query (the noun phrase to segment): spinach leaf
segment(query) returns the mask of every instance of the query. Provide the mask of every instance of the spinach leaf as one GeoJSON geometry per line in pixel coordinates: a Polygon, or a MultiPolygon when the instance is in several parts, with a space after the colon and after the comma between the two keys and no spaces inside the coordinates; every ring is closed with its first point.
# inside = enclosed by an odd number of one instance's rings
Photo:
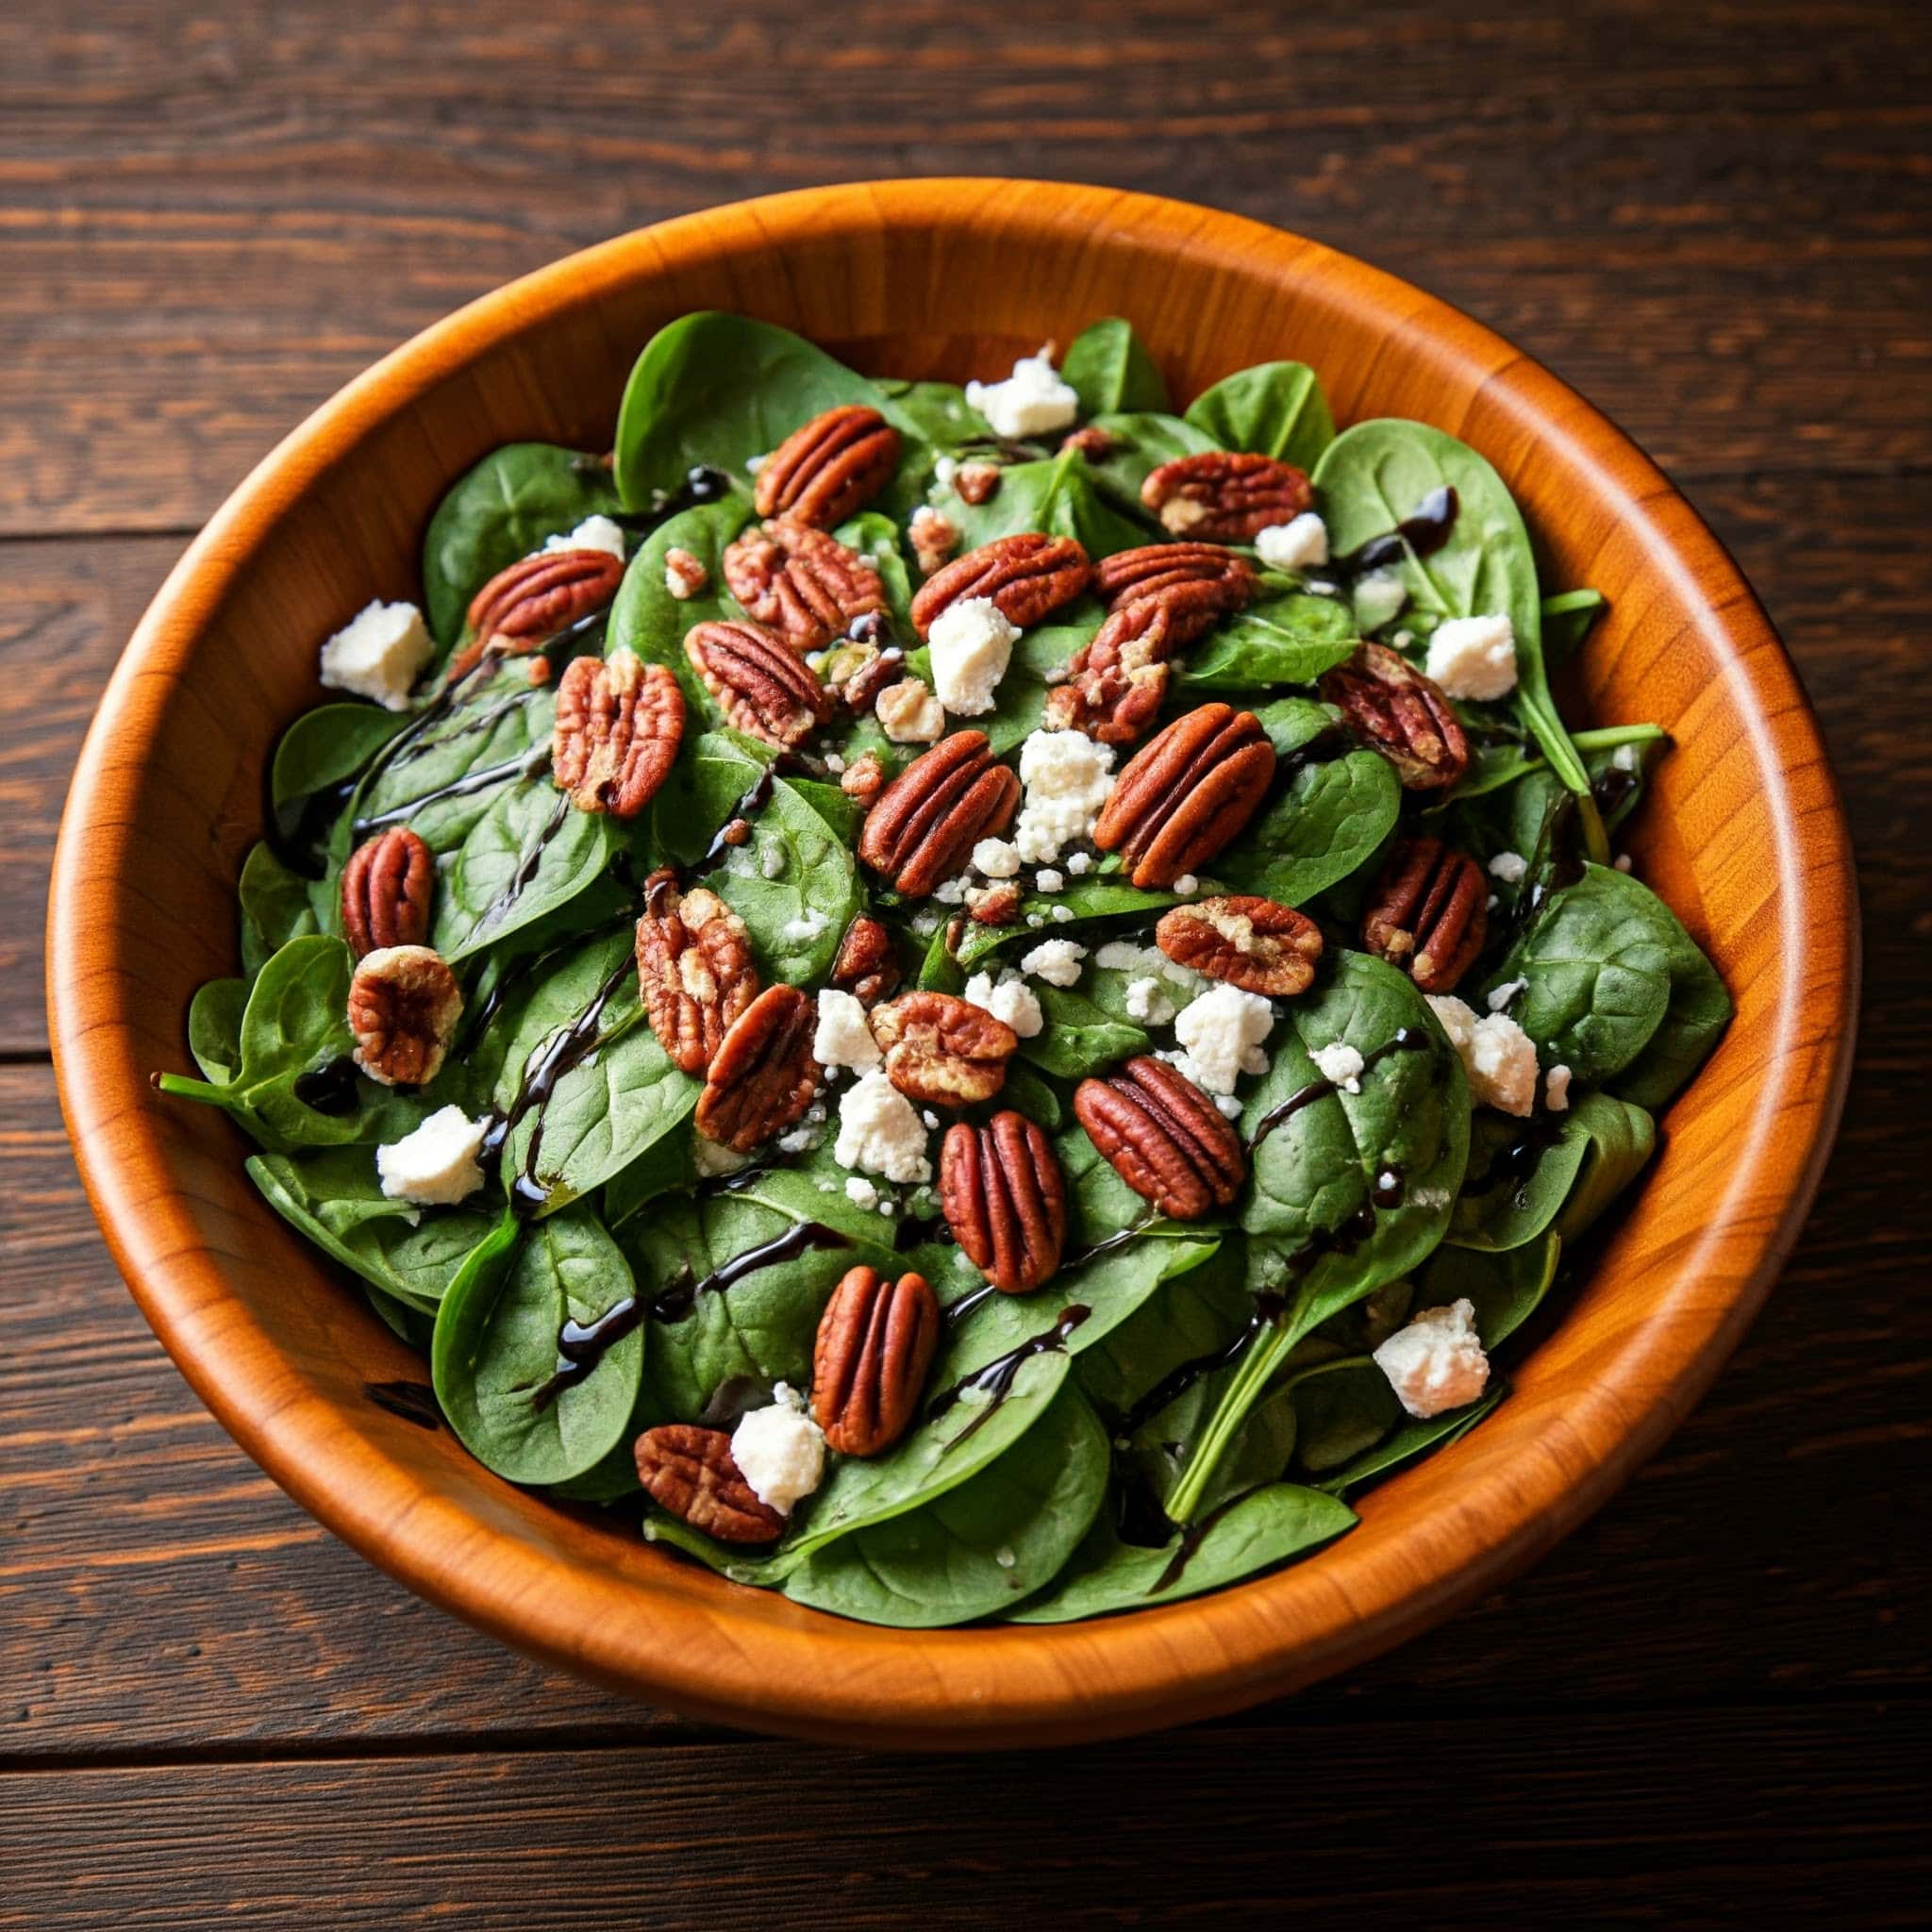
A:
{"type": "Polygon", "coordinates": [[[1592,1144],[1585,1099],[1567,1114],[1527,1122],[1483,1108],[1473,1119],[1468,1170],[1453,1213],[1447,1241],[1468,1248],[1497,1252],[1517,1248],[1536,1239],[1549,1227],[1571,1191],[1592,1144]]]}
{"type": "MultiPolygon", "coordinates": [[[[1468,771],[1441,807],[1426,807],[1424,810],[1450,809],[1532,778],[1542,781],[1536,793],[1536,808],[1511,806],[1508,820],[1494,819],[1480,821],[1497,827],[1491,841],[1496,849],[1519,849],[1512,841],[1523,835],[1521,822],[1528,819],[1532,844],[1556,783],[1541,754],[1524,744],[1491,743],[1476,747],[1468,771]]],[[[1656,724],[1641,724],[1588,729],[1572,734],[1572,741],[1595,783],[1607,770],[1618,769],[1614,753],[1624,746],[1636,746],[1641,769],[1667,741],[1667,734],[1656,724]]],[[[1606,817],[1606,824],[1613,827],[1634,808],[1641,786],[1606,817]]]]}
{"type": "Polygon", "coordinates": [[[744,613],[725,586],[722,564],[723,551],[756,519],[748,497],[734,496],[687,509],[666,520],[648,537],[628,566],[612,607],[607,636],[609,651],[626,647],[644,661],[667,665],[677,677],[691,715],[687,730],[693,735],[699,721],[721,724],[723,713],[690,663],[682,643],[691,629],[701,623],[741,619],[744,613]],[[708,575],[706,588],[688,600],[673,596],[666,583],[665,558],[675,547],[699,559],[708,575]]]}
{"type": "Polygon", "coordinates": [[[618,493],[609,468],[597,458],[543,443],[512,443],[491,453],[468,471],[441,499],[425,533],[423,556],[425,613],[431,633],[445,652],[462,634],[467,608],[475,594],[494,575],[594,514],[611,514],[619,508],[618,493]]]}
{"type": "Polygon", "coordinates": [[[1485,1253],[1446,1243],[1436,1250],[1414,1278],[1413,1314],[1465,1299],[1473,1304],[1474,1324],[1485,1350],[1492,1354],[1538,1309],[1554,1280],[1564,1238],[1553,1231],[1507,1253],[1485,1253]]]}
{"type": "Polygon", "coordinates": [[[1143,1027],[1111,1015],[1079,992],[1037,983],[1034,989],[1043,1010],[1044,1024],[1037,1036],[1020,1041],[1019,1057],[1047,1073],[1069,1080],[1092,1075],[1136,1054],[1146,1052],[1151,1042],[1143,1027]]]}
{"type": "Polygon", "coordinates": [[[1326,1475],[1380,1444],[1395,1430],[1403,1413],[1391,1385],[1378,1365],[1364,1357],[1346,1357],[1320,1363],[1297,1374],[1287,1393],[1296,1415],[1295,1466],[1312,1479],[1326,1475]]]}
{"type": "Polygon", "coordinates": [[[1166,385],[1161,374],[1129,323],[1118,317],[1107,317],[1091,324],[1071,342],[1061,365],[1061,376],[1078,393],[1082,417],[1090,419],[1122,411],[1165,411],[1168,407],[1166,385]]]}
{"type": "Polygon", "coordinates": [[[1197,1528],[1177,1532],[1163,1546],[1148,1547],[1124,1542],[1113,1521],[1104,1512],[1050,1589],[1009,1614],[1008,1621],[1024,1624],[1056,1624],[1175,1601],[1229,1585],[1325,1543],[1354,1526],[1357,1518],[1343,1503],[1316,1490],[1275,1482],[1246,1491],[1203,1521],[1197,1528]]]}
{"type": "Polygon", "coordinates": [[[1089,467],[1077,451],[1070,450],[1051,458],[1014,464],[1003,469],[999,490],[981,505],[969,504],[952,488],[935,492],[938,507],[958,532],[961,554],[1007,534],[1039,530],[1077,539],[1095,559],[1147,542],[1145,527],[1118,512],[1101,496],[1089,467]]]}
{"type": "Polygon", "coordinates": [[[333,824],[355,784],[386,744],[412,724],[410,716],[366,703],[323,705],[296,718],[279,740],[271,770],[271,809],[286,847],[319,862],[325,858],[333,824]]]}
{"type": "Polygon", "coordinates": [[[1108,437],[1106,454],[1085,458],[1092,483],[1100,494],[1140,522],[1152,522],[1152,514],[1141,503],[1141,489],[1148,474],[1162,464],[1220,447],[1212,439],[1180,417],[1151,411],[1100,414],[1091,425],[1108,437]]]}
{"type": "Polygon", "coordinates": [[[1704,1062],[1727,1026],[1733,1011],[1731,1000],[1713,965],[1660,899],[1656,903],[1667,923],[1663,935],[1670,986],[1664,1018],[1641,1053],[1614,1080],[1612,1090],[1620,1099],[1650,1111],[1661,1110],[1704,1062]]]}
{"type": "Polygon", "coordinates": [[[1277,360],[1236,372],[1201,393],[1187,408],[1185,419],[1226,450],[1263,454],[1311,473],[1336,437],[1333,418],[1317,376],[1305,364],[1277,360]]]}
{"type": "Polygon", "coordinates": [[[522,1228],[508,1211],[459,1269],[438,1307],[432,1348],[432,1375],[439,1402],[463,1444],[494,1474],[523,1484],[560,1484],[584,1474],[614,1448],[633,1413],[644,1362],[645,1334],[641,1326],[618,1341],[582,1375],[559,1375],[558,1338],[566,1320],[588,1325],[632,1294],[632,1276],[623,1255],[588,1208],[580,1205],[522,1228]]]}
{"type": "Polygon", "coordinates": [[[991,445],[997,441],[984,418],[966,402],[964,390],[960,386],[941,381],[874,377],[874,385],[892,405],[898,419],[935,451],[944,452],[971,445],[991,445]]]}
{"type": "Polygon", "coordinates": [[[190,1049],[206,1080],[219,1087],[233,1081],[241,1064],[240,1029],[250,989],[248,979],[220,978],[206,982],[195,993],[190,1005],[187,1028],[190,1049]]]}
{"type": "Polygon", "coordinates": [[[289,868],[266,842],[258,842],[250,851],[242,871],[239,886],[241,918],[240,947],[244,973],[252,977],[287,941],[319,930],[310,898],[308,882],[289,868]]]}
{"type": "Polygon", "coordinates": [[[1322,1491],[1339,1497],[1352,1492],[1370,1480],[1388,1474],[1428,1452],[1461,1439],[1502,1402],[1508,1392],[1507,1383],[1493,1376],[1486,1392],[1469,1407],[1425,1419],[1408,1420],[1379,1442],[1322,1478],[1318,1486],[1322,1491]]]}
{"type": "Polygon", "coordinates": [[[1655,1127],[1651,1116],[1641,1108],[1604,1092],[1587,1095],[1571,1109],[1572,1120],[1586,1139],[1586,1154],[1578,1180],[1554,1220],[1554,1229],[1567,1241],[1577,1241],[1644,1167],[1655,1146],[1655,1127]]]}
{"type": "Polygon", "coordinates": [[[940,1627],[993,1614],[1048,1584],[1072,1555],[1099,1513],[1108,1477],[1108,1446],[1105,1433],[1075,1388],[1064,1387],[1026,1436],[1024,1449],[1002,1455],[967,1481],[921,1507],[851,1533],[808,1556],[784,1582],[784,1593],[793,1601],[865,1622],[906,1628],[940,1627]]]}
{"type": "Polygon", "coordinates": [[[1134,888],[1118,875],[1103,875],[1096,873],[1055,894],[1029,893],[1023,898],[1019,924],[991,927],[973,923],[959,942],[957,963],[969,972],[982,966],[991,956],[1019,940],[1030,945],[1053,937],[1077,937],[1085,943],[1091,938],[1076,929],[1091,922],[1154,916],[1179,902],[1172,891],[1134,888]],[[1064,921],[1054,919],[1055,908],[1064,908],[1071,917],[1064,921]],[[1031,917],[1041,920],[1038,925],[1026,923],[1031,917]]]}
{"type": "Polygon", "coordinates": [[[1541,606],[1543,654],[1547,667],[1557,668],[1579,653],[1589,633],[1607,607],[1607,600],[1597,590],[1584,589],[1543,598],[1541,606]]]}
{"type": "Polygon", "coordinates": [[[1181,664],[1178,682],[1184,690],[1233,690],[1268,692],[1284,684],[1309,684],[1354,654],[1357,641],[1351,608],[1337,600],[1293,591],[1265,601],[1222,623],[1181,664]]]}

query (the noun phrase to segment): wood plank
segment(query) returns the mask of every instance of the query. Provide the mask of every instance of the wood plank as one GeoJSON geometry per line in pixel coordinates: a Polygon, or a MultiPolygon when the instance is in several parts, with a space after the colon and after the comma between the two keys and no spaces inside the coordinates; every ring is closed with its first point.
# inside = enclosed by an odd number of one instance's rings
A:
{"type": "Polygon", "coordinates": [[[1523,9],[1365,6],[1330,19],[1170,6],[1065,8],[1046,34],[1026,8],[978,9],[969,35],[929,8],[736,9],[724,30],[663,5],[553,8],[539,22],[513,0],[480,0],[455,18],[279,3],[180,25],[139,0],[98,0],[80,25],[51,0],[25,0],[0,23],[0,532],[183,527],[200,522],[275,438],[391,344],[501,280],[626,227],[732,197],[827,179],[1013,167],[1191,196],[1296,228],[1379,262],[1471,308],[1572,379],[1685,477],[1793,466],[1883,472],[1922,463],[1932,400],[1932,181],[1920,163],[1932,124],[1932,57],[1906,9],[1786,1],[1751,9],[1745,59],[1736,20],[1700,8],[1652,9],[1639,34],[1618,6],[1537,18],[1523,9]]]}
{"type": "Polygon", "coordinates": [[[0,1806],[0,1927],[311,1927],[323,1921],[342,1932],[455,1924],[487,1932],[605,1925],[1006,1928],[1021,1907],[1030,1922],[1064,1928],[1269,1924],[1286,1900],[1346,1909],[1351,1926],[1542,1924],[1562,1918],[1690,1925],[1920,1924],[1931,1857],[1924,1830],[1923,1776],[1932,1710],[1862,1703],[1826,1710],[1527,1713],[1475,1725],[1421,1718],[1337,1727],[1306,1720],[1196,1729],[1107,1747],[1000,1758],[909,1759],[756,1744],[210,1765],[191,1763],[41,1773],[30,1783],[31,1805],[0,1806]]]}

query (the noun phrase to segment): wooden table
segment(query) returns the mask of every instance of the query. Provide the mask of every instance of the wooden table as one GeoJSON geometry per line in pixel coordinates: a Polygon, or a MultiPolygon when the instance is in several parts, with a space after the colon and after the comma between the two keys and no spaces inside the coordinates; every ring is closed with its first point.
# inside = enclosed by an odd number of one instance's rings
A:
{"type": "Polygon", "coordinates": [[[1924,1495],[1932,1199],[1921,1155],[1931,1051],[1926,529],[1932,525],[1932,39],[1910,5],[1264,7],[1245,4],[875,5],[173,5],[155,0],[14,0],[0,18],[0,1926],[988,1925],[1264,1924],[1302,1900],[1349,1907],[1348,1924],[1924,1922],[1932,1734],[1924,1495]],[[40,969],[45,872],[73,756],[108,666],[185,540],[273,439],[381,352],[479,291],[609,233],[723,199],[831,178],[941,172],[1043,173],[1189,195],[1311,233],[1459,302],[1581,387],[1658,457],[1738,555],[1787,636],[1824,717],[1859,848],[1867,968],[1863,1041],[1837,1158],[1783,1286],[1708,1401],[1624,1495],[1519,1584],[1374,1668],[1236,1723],[1029,1760],[892,1760],[722,1734],[622,1702],[505,1653],[394,1588],[302,1514],[227,1441],[180,1382],[121,1288],[76,1185],[48,1070],[40,969]]]}

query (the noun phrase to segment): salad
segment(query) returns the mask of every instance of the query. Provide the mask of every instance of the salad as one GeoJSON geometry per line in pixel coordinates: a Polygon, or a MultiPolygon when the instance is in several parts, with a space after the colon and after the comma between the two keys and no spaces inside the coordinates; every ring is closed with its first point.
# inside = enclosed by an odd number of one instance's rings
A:
{"type": "Polygon", "coordinates": [[[1644,722],[1570,730],[1551,692],[1604,600],[1541,582],[1524,517],[1484,457],[1430,425],[1385,419],[1337,430],[1314,371],[1288,360],[1239,371],[1174,410],[1156,360],[1118,318],[966,386],[864,376],[777,326],[704,312],[660,330],[635,364],[608,455],[513,443],[458,478],[428,523],[417,601],[375,599],[320,646],[326,702],[293,720],[272,758],[268,827],[240,874],[240,974],[203,986],[187,1016],[197,1076],[159,1074],[163,1091],[224,1108],[258,1146],[246,1168],[273,1208],[347,1272],[428,1369],[369,1398],[460,1441],[501,1478],[617,1514],[741,1584],[880,1624],[1065,1621],[1175,1600],[1303,1557],[1351,1527],[1358,1490],[1472,1426],[1507,1395],[1507,1351],[1653,1151],[1656,1117],[1713,1048],[1731,1008],[1710,962],[1619,851],[1666,738],[1644,722]]]}

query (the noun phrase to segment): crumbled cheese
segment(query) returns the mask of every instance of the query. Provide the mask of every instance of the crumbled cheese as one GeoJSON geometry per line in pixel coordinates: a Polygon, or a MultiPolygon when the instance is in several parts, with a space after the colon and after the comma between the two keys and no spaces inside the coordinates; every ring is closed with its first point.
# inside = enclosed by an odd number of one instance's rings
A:
{"type": "Polygon", "coordinates": [[[1338,1041],[1316,1050],[1310,1057],[1322,1076],[1351,1095],[1361,1091],[1360,1075],[1367,1065],[1363,1055],[1353,1045],[1338,1041]]]}
{"type": "Polygon", "coordinates": [[[748,1412],[738,1422],[731,1438],[731,1457],[746,1482],[765,1506],[788,1517],[797,1502],[816,1490],[823,1479],[825,1449],[824,1435],[806,1411],[802,1397],[782,1381],[774,1387],[772,1406],[748,1412]]]}
{"type": "Polygon", "coordinates": [[[407,603],[384,603],[379,600],[369,603],[350,623],[328,638],[321,649],[320,680],[325,686],[366,697],[393,711],[406,708],[413,683],[433,656],[435,647],[417,607],[407,603]]]}
{"type": "Polygon", "coordinates": [[[481,1188],[486,1180],[477,1158],[489,1126],[487,1119],[470,1120],[459,1107],[449,1105],[431,1114],[401,1141],[376,1147],[375,1160],[383,1195],[423,1206],[455,1205],[481,1188]]]}
{"type": "Polygon", "coordinates": [[[1611,761],[1615,769],[1627,773],[1636,773],[1641,768],[1641,754],[1639,746],[1633,742],[1616,746],[1611,761]]]}
{"type": "Polygon", "coordinates": [[[1075,876],[1083,876],[1090,872],[1095,862],[1092,855],[1084,851],[1075,851],[1066,857],[1064,862],[1066,870],[1075,876]]]}
{"type": "Polygon", "coordinates": [[[700,1134],[694,1136],[693,1148],[695,1169],[699,1178],[709,1178],[731,1174],[743,1167],[750,1158],[700,1134]]]}
{"type": "Polygon", "coordinates": [[[1038,872],[1034,882],[1036,891],[1044,894],[1057,893],[1064,890],[1066,881],[1063,874],[1057,869],[1043,868],[1038,872]]]}
{"type": "Polygon", "coordinates": [[[808,944],[819,937],[830,924],[829,916],[816,909],[808,908],[800,917],[787,922],[781,929],[780,938],[789,943],[808,944]]]}
{"type": "Polygon", "coordinates": [[[1474,1325],[1474,1308],[1467,1298],[1447,1306],[1424,1310],[1374,1351],[1373,1358],[1383,1371],[1407,1412],[1419,1419],[1431,1417],[1474,1402],[1487,1388],[1490,1366],[1474,1325]]]}
{"type": "Polygon", "coordinates": [[[1392,619],[1407,600],[1407,591],[1399,575],[1389,571],[1371,575],[1359,579],[1354,590],[1353,609],[1357,628],[1366,634],[1376,630],[1392,619]]]}
{"type": "Polygon", "coordinates": [[[1114,749],[1075,731],[1041,731],[1028,736],[1022,749],[1018,773],[1025,788],[1024,801],[1012,839],[1023,861],[1038,864],[1057,860],[1063,846],[1088,840],[1114,788],[1114,749]]]}
{"type": "Polygon", "coordinates": [[[1518,678],[1512,623],[1507,616],[1494,615],[1449,619],[1439,625],[1430,637],[1424,668],[1427,675],[1451,698],[1478,701],[1498,700],[1514,689],[1518,678]]]}
{"type": "Polygon", "coordinates": [[[1068,940],[1053,939],[1044,941],[1034,948],[1022,958],[1021,967],[1024,973],[1063,989],[1073,987],[1078,980],[1087,953],[1087,948],[1068,940]]]}
{"type": "Polygon", "coordinates": [[[1567,1111],[1569,1105],[1569,1091],[1573,1076],[1573,1070],[1566,1064],[1558,1063],[1549,1069],[1545,1078],[1545,1104],[1551,1112],[1567,1111]]]}
{"type": "Polygon", "coordinates": [[[1164,1025],[1173,1020],[1177,1008],[1160,981],[1150,975],[1130,980],[1124,991],[1124,1006],[1130,1017],[1145,1025],[1164,1025]]]}
{"type": "Polygon", "coordinates": [[[1191,994],[1208,984],[1205,976],[1166,956],[1154,947],[1142,945],[1130,941],[1111,941],[1102,945],[1094,955],[1095,964],[1104,969],[1161,977],[1179,990],[1191,994]]]}
{"type": "Polygon", "coordinates": [[[1328,536],[1323,519],[1314,512],[1303,512],[1285,525],[1269,525],[1260,530],[1255,538],[1255,547],[1261,562],[1272,569],[1284,572],[1296,572],[1329,562],[1328,536]]]}
{"type": "Polygon", "coordinates": [[[999,1567],[1009,1570],[1015,1567],[1017,1560],[1016,1553],[1008,1546],[1002,1546],[994,1552],[994,1560],[999,1567]]]}
{"type": "Polygon", "coordinates": [[[877,1208],[880,1202],[879,1190],[874,1182],[862,1175],[854,1174],[845,1179],[844,1191],[849,1202],[862,1209],[877,1208]]]}
{"type": "Polygon", "coordinates": [[[962,904],[971,886],[971,878],[964,874],[940,883],[933,891],[932,896],[937,903],[943,906],[957,906],[962,904]]]}
{"type": "Polygon", "coordinates": [[[744,467],[747,475],[756,477],[769,460],[771,452],[765,452],[747,457],[744,467]]]}
{"type": "Polygon", "coordinates": [[[1009,841],[996,837],[980,840],[974,846],[973,859],[974,868],[988,878],[1002,879],[1015,877],[1022,867],[1018,852],[1009,841]]]}
{"type": "Polygon", "coordinates": [[[968,382],[965,402],[984,418],[998,436],[1022,440],[1068,426],[1077,416],[1080,402],[1076,391],[1059,376],[1045,348],[1036,356],[1016,360],[1011,376],[997,383],[968,382]]]}
{"type": "Polygon", "coordinates": [[[950,488],[955,480],[959,465],[958,458],[950,455],[941,455],[936,460],[934,466],[935,479],[943,487],[950,488]]]}
{"type": "Polygon", "coordinates": [[[805,1153],[813,1150],[823,1139],[819,1124],[807,1121],[780,1135],[774,1143],[780,1152],[792,1155],[805,1153]]]}
{"type": "Polygon", "coordinates": [[[927,1182],[933,1174],[926,1155],[926,1132],[910,1102],[892,1086],[882,1071],[864,1072],[840,1101],[840,1126],[834,1153],[839,1165],[850,1169],[863,1169],[899,1183],[927,1182]]]}
{"type": "Polygon", "coordinates": [[[602,551],[623,560],[626,555],[625,532],[612,519],[595,513],[567,533],[551,536],[542,547],[545,553],[586,549],[602,551]]]}
{"type": "Polygon", "coordinates": [[[944,727],[943,708],[923,680],[912,676],[893,684],[879,692],[874,703],[874,712],[888,738],[895,742],[930,742],[938,739],[944,727]]]}
{"type": "Polygon", "coordinates": [[[1007,672],[1020,632],[990,597],[972,597],[950,603],[932,623],[927,638],[934,687],[941,705],[948,711],[963,716],[977,716],[994,708],[996,690],[1007,672]]]}
{"type": "Polygon", "coordinates": [[[1616,857],[1613,862],[1613,870],[1628,874],[1632,869],[1632,859],[1629,854],[1621,854],[1616,857]]]}
{"type": "Polygon", "coordinates": [[[836,775],[843,774],[847,768],[846,761],[842,756],[837,753],[827,753],[824,760],[827,771],[836,775]]]}
{"type": "Polygon", "coordinates": [[[1497,1012],[1479,1019],[1466,1003],[1452,996],[1429,996],[1428,1003],[1463,1061],[1474,1103],[1524,1118],[1533,1110],[1539,1067],[1534,1044],[1516,1022],[1497,1012]]]}
{"type": "Polygon", "coordinates": [[[1524,856],[1514,851],[1502,851],[1493,856],[1489,862],[1488,870],[1491,875],[1507,883],[1520,883],[1527,873],[1527,861],[1524,856]]]}
{"type": "Polygon", "coordinates": [[[1173,889],[1175,893],[1182,896],[1191,895],[1199,891],[1199,881],[1196,875],[1190,873],[1182,874],[1174,880],[1173,889]]]}
{"type": "Polygon", "coordinates": [[[1233,1094],[1239,1074],[1266,1073],[1270,1061],[1263,1048],[1275,1018],[1268,1000],[1228,984],[1218,983],[1195,998],[1175,1020],[1175,1037],[1185,1051],[1186,1075],[1209,1093],[1233,1094]]]}
{"type": "Polygon", "coordinates": [[[1504,1011],[1517,993],[1524,990],[1528,984],[1527,979],[1520,977],[1502,984],[1491,991],[1487,997],[1487,1005],[1491,1013],[1499,1013],[1504,1011]]]}
{"type": "Polygon", "coordinates": [[[1214,1099],[1216,1107],[1224,1118],[1231,1120],[1238,1119],[1242,1109],[1241,1101],[1233,1095],[1215,1095],[1214,1099]]]}
{"type": "Polygon", "coordinates": [[[820,1065],[829,1068],[841,1067],[862,1072],[880,1066],[883,1056],[872,1033],[864,1008],[852,993],[835,989],[824,989],[817,995],[817,1022],[813,1043],[813,1057],[820,1065]]]}
{"type": "Polygon", "coordinates": [[[973,974],[962,994],[968,1002],[994,1015],[1022,1039],[1035,1038],[1041,1030],[1044,1017],[1037,995],[1015,972],[1003,971],[996,982],[989,973],[973,974]]]}
{"type": "Polygon", "coordinates": [[[1051,917],[1054,923],[1071,923],[1074,916],[1073,909],[1065,905],[1055,905],[1051,909],[1051,917]]]}
{"type": "Polygon", "coordinates": [[[766,841],[761,847],[759,853],[759,871],[764,879],[775,881],[783,876],[787,863],[785,848],[780,841],[775,839],[766,841]]]}

